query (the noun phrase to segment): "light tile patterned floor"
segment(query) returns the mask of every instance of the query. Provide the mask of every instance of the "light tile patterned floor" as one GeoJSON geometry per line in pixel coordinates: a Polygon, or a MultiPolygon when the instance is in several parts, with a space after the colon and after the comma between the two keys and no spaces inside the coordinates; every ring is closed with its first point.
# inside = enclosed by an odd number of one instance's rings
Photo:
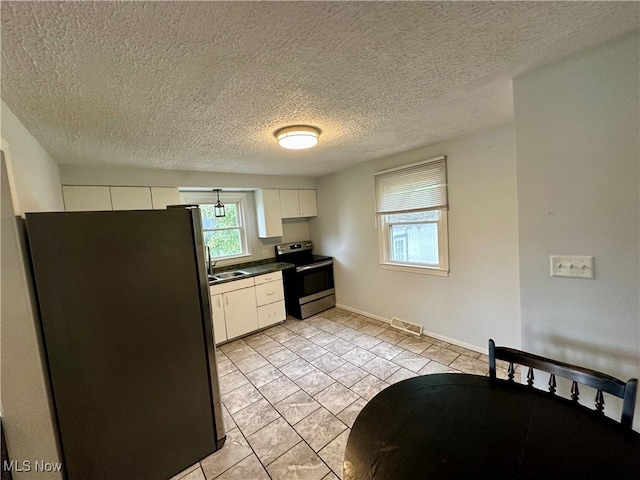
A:
{"type": "MultiPolygon", "coordinates": [[[[370,399],[390,384],[419,375],[448,372],[488,375],[488,358],[484,355],[426,336],[418,338],[389,329],[389,324],[335,308],[302,321],[290,317],[282,324],[219,347],[217,353],[227,441],[222,449],[170,480],[249,480],[272,479],[328,480],[342,477],[342,463],[347,439],[355,418],[370,399]]],[[[506,370],[500,368],[500,376],[506,376],[506,370]]]]}

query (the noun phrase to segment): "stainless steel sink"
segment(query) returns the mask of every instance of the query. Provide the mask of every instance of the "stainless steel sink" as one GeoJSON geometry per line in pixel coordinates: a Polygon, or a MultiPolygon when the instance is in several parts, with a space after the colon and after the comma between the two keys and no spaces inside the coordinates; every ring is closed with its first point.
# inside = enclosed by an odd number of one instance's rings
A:
{"type": "Polygon", "coordinates": [[[222,272],[208,276],[210,280],[224,280],[237,277],[243,276],[248,274],[250,272],[248,272],[241,270],[231,270],[233,271],[228,271],[222,272]]]}

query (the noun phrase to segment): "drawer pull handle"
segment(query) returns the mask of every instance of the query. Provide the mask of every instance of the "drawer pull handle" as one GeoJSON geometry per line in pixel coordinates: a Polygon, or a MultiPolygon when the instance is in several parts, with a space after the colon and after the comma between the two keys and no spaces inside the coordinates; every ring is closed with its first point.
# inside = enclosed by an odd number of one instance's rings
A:
{"type": "Polygon", "coordinates": [[[273,295],[277,292],[274,291],[272,292],[267,292],[266,295],[269,296],[273,295]]]}
{"type": "Polygon", "coordinates": [[[269,281],[273,278],[269,276],[270,277],[264,277],[264,280],[269,281]]]}

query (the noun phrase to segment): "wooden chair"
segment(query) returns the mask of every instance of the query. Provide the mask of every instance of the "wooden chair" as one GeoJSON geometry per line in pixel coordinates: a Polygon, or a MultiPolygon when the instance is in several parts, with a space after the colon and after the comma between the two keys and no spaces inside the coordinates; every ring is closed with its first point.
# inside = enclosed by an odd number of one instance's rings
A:
{"type": "Polygon", "coordinates": [[[532,354],[522,351],[505,347],[496,347],[494,340],[489,339],[489,374],[492,379],[496,379],[496,360],[501,360],[509,362],[508,373],[508,381],[514,382],[515,364],[528,367],[527,384],[533,388],[534,380],[533,368],[550,373],[549,388],[550,395],[555,395],[556,389],[556,375],[573,381],[571,389],[571,400],[577,403],[579,399],[579,389],[578,384],[586,385],[596,389],[595,410],[604,415],[604,391],[623,399],[621,424],[629,428],[632,427],[638,379],[633,378],[626,382],[596,371],[532,354]]]}

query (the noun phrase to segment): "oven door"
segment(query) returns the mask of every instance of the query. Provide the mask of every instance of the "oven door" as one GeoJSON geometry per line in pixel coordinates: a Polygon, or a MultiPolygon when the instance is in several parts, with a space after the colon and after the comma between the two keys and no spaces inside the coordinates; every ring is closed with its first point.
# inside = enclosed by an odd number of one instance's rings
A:
{"type": "Polygon", "coordinates": [[[334,294],[333,260],[329,260],[321,262],[302,266],[296,268],[296,278],[299,304],[302,305],[334,294]]]}

